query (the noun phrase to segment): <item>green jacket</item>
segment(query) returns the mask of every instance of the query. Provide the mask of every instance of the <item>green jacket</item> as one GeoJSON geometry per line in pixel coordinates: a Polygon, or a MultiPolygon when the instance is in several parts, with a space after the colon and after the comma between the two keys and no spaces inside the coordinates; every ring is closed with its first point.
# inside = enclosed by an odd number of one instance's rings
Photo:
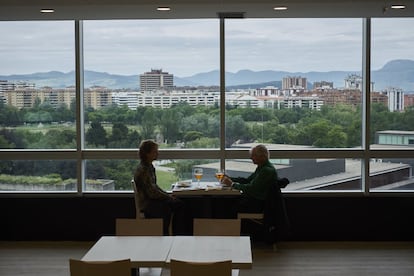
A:
{"type": "Polygon", "coordinates": [[[268,160],[265,164],[257,167],[254,173],[252,173],[248,178],[234,177],[236,178],[231,177],[233,184],[233,188],[237,189],[242,191],[244,196],[249,196],[261,200],[265,200],[271,185],[277,181],[277,173],[275,168],[273,164],[268,160]]]}

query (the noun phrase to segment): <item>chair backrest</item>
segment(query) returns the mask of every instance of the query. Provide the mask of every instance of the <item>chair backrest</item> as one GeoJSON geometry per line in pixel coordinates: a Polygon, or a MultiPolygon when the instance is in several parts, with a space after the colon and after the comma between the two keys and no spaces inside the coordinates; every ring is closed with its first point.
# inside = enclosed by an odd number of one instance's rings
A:
{"type": "Polygon", "coordinates": [[[163,236],[163,219],[159,218],[149,219],[132,219],[116,218],[116,235],[119,236],[163,236]]]}
{"type": "Polygon", "coordinates": [[[241,219],[216,219],[198,218],[194,218],[193,223],[193,235],[198,236],[240,236],[241,228],[241,219]]]}
{"type": "Polygon", "coordinates": [[[170,268],[170,276],[185,276],[189,275],[204,276],[209,276],[213,275],[216,276],[232,276],[232,264],[231,260],[220,261],[214,262],[190,262],[178,260],[171,259],[170,268]]]}
{"type": "Polygon", "coordinates": [[[141,210],[140,206],[139,201],[138,191],[134,179],[132,179],[131,182],[132,188],[133,186],[134,193],[134,197],[136,213],[136,217],[137,219],[146,218],[141,210]]]}
{"type": "Polygon", "coordinates": [[[73,276],[131,276],[131,264],[130,259],[120,260],[115,261],[89,262],[74,259],[70,259],[70,275],[73,276]]]}

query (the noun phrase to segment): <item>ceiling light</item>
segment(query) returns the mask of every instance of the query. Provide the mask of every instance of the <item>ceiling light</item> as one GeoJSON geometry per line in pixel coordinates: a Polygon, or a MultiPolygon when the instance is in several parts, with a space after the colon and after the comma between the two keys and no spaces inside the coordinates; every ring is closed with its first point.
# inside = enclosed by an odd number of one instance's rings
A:
{"type": "Polygon", "coordinates": [[[404,5],[391,5],[391,9],[404,9],[407,7],[404,5]]]}
{"type": "Polygon", "coordinates": [[[157,10],[160,11],[169,11],[172,9],[169,7],[157,7],[157,10]]]}
{"type": "Polygon", "coordinates": [[[51,9],[47,8],[49,9],[41,9],[40,12],[43,13],[53,13],[56,11],[53,9],[51,9]]]}
{"type": "Polygon", "coordinates": [[[287,6],[276,6],[272,8],[277,11],[287,10],[288,9],[287,6]]]}

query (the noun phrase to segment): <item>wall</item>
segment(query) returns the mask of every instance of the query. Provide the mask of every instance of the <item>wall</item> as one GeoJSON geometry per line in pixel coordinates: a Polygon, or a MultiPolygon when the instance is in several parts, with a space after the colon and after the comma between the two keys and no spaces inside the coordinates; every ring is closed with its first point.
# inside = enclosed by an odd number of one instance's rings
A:
{"type": "MultiPolygon", "coordinates": [[[[412,217],[414,209],[414,199],[409,197],[287,197],[286,201],[293,231],[288,240],[317,241],[348,240],[381,241],[399,241],[403,240],[412,241],[414,236],[414,221],[412,217]]],[[[0,232],[0,240],[96,240],[103,235],[115,235],[115,217],[135,217],[134,202],[132,197],[78,197],[76,198],[2,198],[0,202],[2,226],[0,232]]]]}

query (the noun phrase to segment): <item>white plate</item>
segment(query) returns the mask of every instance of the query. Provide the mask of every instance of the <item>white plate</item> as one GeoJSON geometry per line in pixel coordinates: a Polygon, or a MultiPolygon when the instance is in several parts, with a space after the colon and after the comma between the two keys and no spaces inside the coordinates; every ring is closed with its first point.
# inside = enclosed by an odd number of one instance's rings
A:
{"type": "Polygon", "coordinates": [[[176,183],[176,187],[184,188],[185,187],[190,187],[191,185],[191,181],[180,181],[176,183]]]}

